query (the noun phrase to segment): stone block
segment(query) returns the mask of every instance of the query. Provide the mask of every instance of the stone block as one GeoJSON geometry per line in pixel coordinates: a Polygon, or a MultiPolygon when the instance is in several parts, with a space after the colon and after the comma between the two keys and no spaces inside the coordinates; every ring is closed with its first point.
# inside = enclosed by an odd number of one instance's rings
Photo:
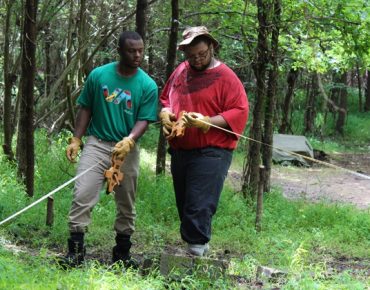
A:
{"type": "Polygon", "coordinates": [[[214,259],[205,257],[194,257],[186,254],[176,253],[169,253],[163,252],[161,256],[160,263],[160,271],[162,275],[177,279],[185,276],[195,274],[204,277],[215,279],[225,275],[229,262],[225,260],[214,259]]]}

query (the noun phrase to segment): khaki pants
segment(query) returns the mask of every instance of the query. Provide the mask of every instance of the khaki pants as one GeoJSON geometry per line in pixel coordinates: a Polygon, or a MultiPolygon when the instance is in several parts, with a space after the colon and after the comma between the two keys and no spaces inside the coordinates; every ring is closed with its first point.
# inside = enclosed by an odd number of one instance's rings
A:
{"type": "MultiPolygon", "coordinates": [[[[99,195],[105,180],[103,171],[111,167],[111,152],[116,142],[108,142],[100,140],[93,136],[89,136],[83,150],[78,167],[77,174],[83,171],[101,161],[101,163],[75,181],[73,200],[69,215],[69,226],[70,232],[86,232],[87,228],[91,221],[91,212],[99,200],[99,195]]],[[[117,213],[114,228],[117,233],[131,235],[134,231],[136,213],[135,208],[135,197],[137,185],[137,179],[139,171],[139,149],[137,144],[126,157],[121,168],[124,175],[123,180],[120,185],[114,187],[117,213]]]]}

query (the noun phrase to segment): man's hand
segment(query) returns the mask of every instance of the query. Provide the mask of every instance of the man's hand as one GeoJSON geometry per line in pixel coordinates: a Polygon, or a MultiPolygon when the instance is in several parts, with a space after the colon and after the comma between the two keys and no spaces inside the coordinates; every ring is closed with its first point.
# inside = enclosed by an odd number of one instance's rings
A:
{"type": "Polygon", "coordinates": [[[170,135],[172,130],[173,125],[176,120],[176,115],[171,112],[167,110],[164,110],[159,113],[159,117],[161,121],[161,123],[163,127],[163,132],[166,137],[170,135]]]}
{"type": "Polygon", "coordinates": [[[211,121],[209,116],[205,116],[200,113],[194,112],[187,112],[189,113],[184,113],[183,117],[182,115],[182,120],[183,120],[186,127],[195,127],[200,129],[203,133],[207,133],[209,130],[211,121]]]}
{"type": "Polygon", "coordinates": [[[135,145],[135,141],[130,137],[124,137],[122,141],[118,142],[115,146],[113,150],[113,157],[123,160],[125,157],[135,145]]]}
{"type": "Polygon", "coordinates": [[[72,137],[68,139],[69,144],[66,149],[66,156],[69,161],[74,163],[75,162],[76,162],[75,158],[76,158],[80,148],[81,148],[82,143],[81,139],[80,139],[76,137],[72,137]]]}
{"type": "Polygon", "coordinates": [[[179,113],[179,117],[177,121],[175,122],[173,122],[172,130],[169,135],[165,136],[167,140],[171,140],[176,137],[178,137],[180,138],[184,136],[186,127],[182,118],[183,114],[187,112],[184,111],[182,111],[179,113]]]}

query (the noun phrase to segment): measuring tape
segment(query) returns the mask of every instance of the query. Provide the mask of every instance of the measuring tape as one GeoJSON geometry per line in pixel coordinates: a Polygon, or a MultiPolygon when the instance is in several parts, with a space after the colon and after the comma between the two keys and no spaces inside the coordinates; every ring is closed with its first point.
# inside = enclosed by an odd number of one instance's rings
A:
{"type": "Polygon", "coordinates": [[[364,179],[370,180],[370,176],[363,174],[357,172],[346,168],[342,167],[326,162],[310,157],[303,155],[274,146],[254,139],[234,132],[230,130],[217,126],[205,121],[198,119],[197,120],[210,126],[218,129],[235,135],[244,139],[259,143],[259,144],[270,147],[271,148],[276,149],[289,154],[299,157],[301,157],[307,160],[333,168],[341,170],[364,179]]]}
{"type": "Polygon", "coordinates": [[[73,182],[77,179],[85,174],[103,162],[103,160],[100,161],[94,165],[88,168],[71,179],[61,185],[50,192],[21,210],[10,216],[4,220],[0,222],[0,226],[1,225],[12,219],[26,211],[39,203],[47,198],[51,196],[73,182]]]}

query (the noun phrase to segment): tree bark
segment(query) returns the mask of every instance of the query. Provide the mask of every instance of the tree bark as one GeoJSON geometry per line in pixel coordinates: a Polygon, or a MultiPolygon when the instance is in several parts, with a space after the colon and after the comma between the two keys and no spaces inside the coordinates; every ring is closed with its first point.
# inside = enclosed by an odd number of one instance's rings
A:
{"type": "Polygon", "coordinates": [[[4,30],[4,43],[3,66],[4,88],[3,118],[4,141],[3,148],[4,153],[10,161],[14,160],[14,155],[12,149],[13,126],[12,125],[12,104],[11,100],[12,96],[12,90],[13,84],[15,80],[15,75],[10,72],[10,20],[12,12],[13,1],[6,1],[6,12],[4,30]]]}
{"type": "Polygon", "coordinates": [[[304,130],[305,134],[314,132],[314,124],[316,113],[315,103],[316,99],[317,91],[317,78],[315,74],[313,74],[311,78],[310,87],[307,93],[306,109],[304,119],[305,128],[304,130]]]}
{"type": "Polygon", "coordinates": [[[263,146],[262,155],[263,164],[265,169],[264,178],[262,178],[264,186],[263,192],[269,192],[270,190],[271,175],[272,153],[273,138],[274,120],[276,100],[276,95],[278,75],[278,57],[279,35],[280,24],[281,8],[281,0],[274,0],[274,10],[272,23],[272,27],[270,59],[270,66],[268,78],[267,97],[265,111],[264,130],[263,139],[263,143],[271,146],[263,146]]]}
{"type": "Polygon", "coordinates": [[[262,225],[263,207],[264,184],[265,185],[264,179],[266,178],[265,174],[265,170],[263,166],[261,165],[259,168],[259,178],[258,190],[256,206],[256,213],[255,228],[257,232],[260,232],[262,229],[262,225]]]}
{"type": "Polygon", "coordinates": [[[361,112],[363,111],[362,98],[362,89],[361,74],[359,66],[359,64],[357,61],[356,66],[357,83],[358,89],[359,106],[359,112],[361,112]]]}
{"type": "Polygon", "coordinates": [[[34,111],[34,82],[36,67],[36,58],[35,60],[37,30],[36,19],[38,0],[26,0],[25,2],[24,11],[23,38],[21,74],[22,85],[21,90],[20,114],[18,134],[18,146],[19,152],[17,152],[18,160],[18,173],[24,180],[26,187],[27,194],[33,197],[34,185],[34,123],[33,119],[34,111]]]}
{"type": "Polygon", "coordinates": [[[138,32],[141,36],[145,44],[146,40],[147,22],[147,14],[148,4],[148,0],[137,0],[136,13],[136,32],[138,32]]]}
{"type": "Polygon", "coordinates": [[[78,21],[79,19],[78,26],[78,52],[79,62],[78,81],[78,85],[82,84],[85,78],[89,73],[91,70],[91,66],[87,63],[88,57],[88,50],[86,49],[82,49],[85,44],[87,41],[87,17],[86,0],[80,0],[80,7],[78,21]]]}
{"type": "Polygon", "coordinates": [[[367,70],[367,75],[366,80],[367,78],[366,87],[365,98],[364,111],[366,112],[370,111],[370,69],[367,70]]]}
{"type": "Polygon", "coordinates": [[[253,197],[255,197],[257,192],[259,176],[260,155],[261,147],[263,113],[265,101],[266,86],[265,82],[266,76],[266,69],[268,62],[268,47],[267,43],[268,29],[267,21],[268,13],[268,7],[266,1],[261,0],[257,0],[258,16],[259,27],[258,30],[258,39],[255,58],[253,65],[253,69],[256,77],[256,99],[253,114],[253,122],[250,131],[250,136],[254,141],[250,141],[248,155],[246,165],[243,169],[242,190],[244,197],[246,197],[249,189],[253,197]]]}
{"type": "Polygon", "coordinates": [[[291,68],[288,74],[287,79],[288,88],[284,99],[284,102],[282,110],[282,120],[281,125],[279,129],[279,133],[285,134],[288,133],[289,129],[291,128],[290,119],[291,106],[294,94],[294,92],[296,81],[298,77],[299,72],[296,68],[291,68]]]}
{"type": "MultiPolygon", "coordinates": [[[[69,119],[71,123],[71,125],[74,129],[75,123],[75,115],[73,103],[71,95],[71,87],[73,80],[74,76],[73,71],[75,70],[71,70],[66,76],[64,83],[64,87],[65,97],[67,100],[67,105],[69,112],[69,119]]],[[[72,56],[73,34],[73,30],[74,24],[73,26],[74,10],[74,1],[70,1],[70,12],[68,29],[67,40],[66,66],[67,67],[69,66],[72,60],[72,56]]]]}
{"type": "Polygon", "coordinates": [[[340,108],[338,112],[338,117],[336,123],[336,132],[343,136],[344,132],[344,128],[347,112],[347,73],[343,73],[341,77],[341,80],[342,86],[340,90],[339,99],[339,106],[340,108]]]}
{"type": "MultiPolygon", "coordinates": [[[[177,38],[179,23],[178,19],[179,17],[179,9],[178,0],[171,0],[172,13],[171,28],[167,53],[166,79],[167,81],[175,67],[176,58],[177,42],[177,38]]],[[[157,150],[156,171],[157,175],[161,174],[165,172],[166,150],[166,141],[161,127],[159,138],[157,150]]]]}
{"type": "Polygon", "coordinates": [[[44,94],[47,95],[49,94],[51,86],[51,73],[52,69],[51,50],[50,52],[51,45],[53,41],[53,36],[50,30],[50,23],[46,23],[44,29],[44,34],[45,32],[44,38],[44,42],[45,62],[45,74],[44,83],[45,87],[44,94]]]}

